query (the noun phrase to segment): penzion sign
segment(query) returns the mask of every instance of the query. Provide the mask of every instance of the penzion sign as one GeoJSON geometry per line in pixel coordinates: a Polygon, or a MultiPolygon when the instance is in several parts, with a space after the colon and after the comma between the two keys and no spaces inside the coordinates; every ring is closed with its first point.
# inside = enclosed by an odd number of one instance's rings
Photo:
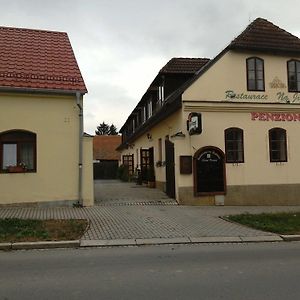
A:
{"type": "Polygon", "coordinates": [[[280,113],[262,112],[251,112],[251,120],[254,121],[285,121],[289,122],[294,121],[300,121],[300,113],[280,113]]]}

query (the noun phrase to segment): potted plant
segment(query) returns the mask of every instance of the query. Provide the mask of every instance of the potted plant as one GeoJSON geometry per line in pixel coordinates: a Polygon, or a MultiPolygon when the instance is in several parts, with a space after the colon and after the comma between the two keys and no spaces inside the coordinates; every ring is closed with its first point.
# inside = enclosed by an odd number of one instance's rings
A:
{"type": "Polygon", "coordinates": [[[150,166],[147,171],[148,187],[151,188],[155,188],[155,176],[154,167],[150,166]]]}

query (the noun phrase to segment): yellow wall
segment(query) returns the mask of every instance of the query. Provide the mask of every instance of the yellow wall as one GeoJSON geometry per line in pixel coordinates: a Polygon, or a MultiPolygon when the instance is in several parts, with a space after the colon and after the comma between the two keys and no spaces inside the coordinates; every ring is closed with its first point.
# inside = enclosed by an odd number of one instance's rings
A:
{"type": "MultiPolygon", "coordinates": [[[[123,152],[122,154],[136,154],[136,148],[148,148],[154,146],[155,150],[155,162],[157,155],[158,138],[162,138],[164,147],[164,137],[182,131],[186,137],[175,137],[170,139],[175,145],[175,175],[177,200],[181,202],[180,196],[186,197],[182,203],[214,203],[214,199],[203,199],[193,196],[194,179],[192,174],[184,175],[180,173],[179,159],[181,155],[187,155],[194,156],[195,152],[205,146],[215,146],[225,152],[224,129],[231,127],[238,127],[244,130],[244,154],[245,162],[237,164],[226,163],[226,183],[231,189],[225,197],[225,205],[227,196],[229,204],[234,205],[243,203],[243,192],[240,199],[233,199],[237,187],[250,187],[245,204],[258,205],[262,203],[271,205],[275,195],[265,197],[267,193],[282,185],[300,186],[299,170],[300,160],[300,141],[299,137],[300,127],[300,121],[263,121],[251,119],[251,112],[290,113],[300,113],[300,94],[289,93],[287,86],[287,61],[295,57],[287,57],[263,54],[239,53],[230,51],[225,54],[190,86],[182,95],[183,108],[148,131],[152,133],[152,141],[148,141],[145,134],[133,142],[134,147],[123,152]],[[269,149],[268,130],[275,127],[280,127],[287,130],[288,162],[276,163],[271,163],[269,157],[269,149]],[[247,91],[246,58],[256,56],[264,59],[265,81],[265,92],[247,91]],[[203,132],[199,135],[189,136],[186,127],[186,121],[190,112],[198,112],[202,114],[203,132]],[[254,96],[261,95],[264,99],[226,99],[226,93],[229,89],[238,94],[254,96]],[[279,93],[290,98],[290,103],[279,97],[279,93]],[[257,200],[253,198],[251,193],[257,197],[258,190],[260,194],[257,200]]],[[[277,203],[293,204],[299,203],[297,195],[289,195],[290,199],[285,203],[284,188],[277,203]]],[[[165,182],[165,168],[156,168],[156,181],[165,182]]]]}
{"type": "MultiPolygon", "coordinates": [[[[196,101],[200,100],[207,101],[225,101],[225,92],[228,90],[232,90],[237,94],[244,93],[254,95],[267,95],[269,99],[262,101],[265,102],[278,102],[278,92],[283,92],[293,100],[294,93],[288,93],[287,86],[287,61],[291,59],[299,59],[300,56],[296,57],[268,55],[264,54],[241,53],[230,51],[225,54],[183,93],[183,101],[188,100],[196,101]],[[265,80],[265,92],[259,92],[247,91],[246,59],[253,56],[258,57],[264,60],[265,80]],[[270,85],[276,78],[286,87],[280,88],[271,88],[270,85]]],[[[243,102],[246,100],[233,100],[229,102],[235,101],[239,102],[243,102]]],[[[260,100],[251,100],[248,102],[261,102],[260,100]]],[[[300,103],[300,99],[296,102],[300,103]]]]}
{"type": "MultiPolygon", "coordinates": [[[[165,138],[168,134],[169,137],[180,131],[181,131],[182,115],[180,110],[161,122],[156,126],[152,128],[146,133],[140,137],[132,143],[129,148],[122,151],[121,156],[123,155],[134,154],[134,161],[135,167],[140,168],[140,149],[142,148],[147,149],[153,147],[154,149],[154,161],[155,165],[159,159],[158,146],[158,141],[161,137],[162,141],[162,160],[165,161],[165,138]],[[152,139],[148,139],[147,133],[151,134],[152,139]],[[136,156],[138,151],[138,157],[136,156]]],[[[165,167],[155,167],[155,173],[156,181],[161,182],[165,182],[165,167]]]]}
{"type": "MultiPolygon", "coordinates": [[[[15,129],[21,129],[31,131],[36,133],[37,150],[37,169],[36,173],[0,173],[0,179],[1,195],[0,200],[0,204],[25,203],[56,201],[74,201],[78,199],[78,175],[79,121],[75,95],[62,97],[54,96],[0,94],[0,132],[15,129]]],[[[89,206],[92,203],[93,183],[86,180],[83,197],[89,206]]],[[[90,142],[90,146],[85,145],[84,160],[86,164],[90,161],[92,162],[92,157],[91,150],[87,149],[92,146],[90,142]]],[[[85,170],[85,177],[90,171],[85,170]]]]}
{"type": "MultiPolygon", "coordinates": [[[[244,129],[244,141],[245,163],[237,164],[226,164],[227,185],[276,184],[283,183],[288,184],[299,183],[298,168],[300,157],[296,154],[300,149],[300,141],[297,137],[300,127],[300,122],[268,121],[251,120],[251,112],[277,112],[300,113],[300,100],[290,104],[282,103],[277,94],[283,93],[293,100],[295,93],[289,93],[287,87],[287,61],[294,57],[269,55],[263,54],[240,53],[229,51],[188,88],[183,94],[183,120],[187,119],[189,112],[202,112],[203,131],[202,135],[188,136],[178,151],[187,155],[193,155],[195,151],[204,146],[216,146],[225,152],[224,135],[224,129],[231,127],[238,127],[244,129]],[[268,130],[274,127],[280,127],[287,130],[288,150],[288,163],[269,163],[268,130]],[[264,92],[247,91],[246,59],[253,56],[264,59],[265,88],[264,92]],[[264,95],[268,98],[261,100],[225,99],[226,90],[232,90],[237,94],[264,95]],[[270,86],[275,78],[280,80],[281,86],[270,86]]],[[[193,186],[193,176],[183,175],[180,181],[180,186],[193,186]]]]}

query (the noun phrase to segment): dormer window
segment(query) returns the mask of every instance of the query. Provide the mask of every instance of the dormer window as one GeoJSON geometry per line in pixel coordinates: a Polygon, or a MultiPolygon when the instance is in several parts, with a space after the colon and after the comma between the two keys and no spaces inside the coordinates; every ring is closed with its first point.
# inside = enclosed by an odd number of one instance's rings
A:
{"type": "Polygon", "coordinates": [[[162,106],[164,101],[164,86],[162,85],[158,87],[158,100],[159,106],[162,106]]]}
{"type": "Polygon", "coordinates": [[[246,60],[247,70],[247,90],[250,91],[263,91],[265,90],[264,77],[264,61],[261,59],[257,57],[251,57],[246,60]]]}
{"type": "Polygon", "coordinates": [[[151,117],[153,113],[152,108],[152,103],[151,99],[148,103],[148,117],[150,118],[151,117]]]}
{"type": "Polygon", "coordinates": [[[291,92],[300,92],[300,61],[295,60],[291,60],[287,62],[288,72],[288,91],[291,92]]]}

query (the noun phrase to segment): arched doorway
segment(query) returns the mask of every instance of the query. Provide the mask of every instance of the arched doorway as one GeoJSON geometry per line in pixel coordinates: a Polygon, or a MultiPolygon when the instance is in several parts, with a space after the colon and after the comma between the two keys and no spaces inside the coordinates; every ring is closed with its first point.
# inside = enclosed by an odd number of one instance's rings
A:
{"type": "Polygon", "coordinates": [[[224,162],[225,156],[223,151],[215,147],[210,146],[199,149],[195,154],[193,159],[194,161],[194,186],[195,196],[217,194],[226,194],[225,161],[224,162]]]}

